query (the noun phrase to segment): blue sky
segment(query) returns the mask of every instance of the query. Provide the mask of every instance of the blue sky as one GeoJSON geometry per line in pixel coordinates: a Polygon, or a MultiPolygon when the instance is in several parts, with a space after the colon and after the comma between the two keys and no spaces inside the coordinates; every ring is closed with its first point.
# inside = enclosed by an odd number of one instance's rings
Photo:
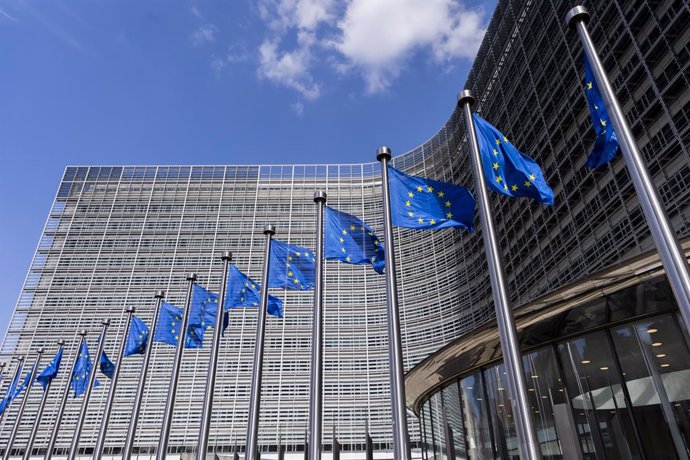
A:
{"type": "Polygon", "coordinates": [[[235,164],[258,163],[341,163],[373,161],[377,147],[388,144],[397,155],[428,140],[444,123],[454,107],[456,94],[461,90],[495,5],[495,0],[241,0],[219,1],[49,0],[0,0],[0,211],[3,223],[0,227],[0,332],[4,334],[64,167],[79,164],[235,164]]]}

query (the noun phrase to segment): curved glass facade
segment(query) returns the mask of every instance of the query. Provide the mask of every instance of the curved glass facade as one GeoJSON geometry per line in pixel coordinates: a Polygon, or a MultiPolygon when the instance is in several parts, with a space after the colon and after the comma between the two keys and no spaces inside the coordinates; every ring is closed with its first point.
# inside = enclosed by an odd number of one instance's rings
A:
{"type": "MultiPolygon", "coordinates": [[[[690,452],[690,341],[676,310],[670,290],[664,279],[656,279],[593,300],[530,328],[523,335],[523,342],[531,337],[540,337],[541,343],[524,352],[523,361],[530,402],[543,457],[547,459],[684,459],[690,452]]],[[[508,396],[503,363],[489,363],[455,379],[428,397],[421,407],[420,418],[422,429],[424,459],[519,459],[511,400],[508,396]]]]}

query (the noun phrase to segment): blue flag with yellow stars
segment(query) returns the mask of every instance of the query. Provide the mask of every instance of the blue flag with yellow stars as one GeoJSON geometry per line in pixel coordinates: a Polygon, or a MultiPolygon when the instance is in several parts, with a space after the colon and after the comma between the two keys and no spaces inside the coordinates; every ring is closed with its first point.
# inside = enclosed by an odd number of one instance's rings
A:
{"type": "MultiPolygon", "coordinates": [[[[260,304],[260,286],[253,280],[243,273],[233,264],[230,264],[227,285],[227,293],[224,308],[226,309],[241,307],[258,307],[260,304]]],[[[273,316],[283,318],[283,303],[281,299],[269,294],[268,298],[267,313],[273,316]]]]}
{"type": "Polygon", "coordinates": [[[63,348],[60,348],[54,357],[51,361],[41,373],[36,377],[36,381],[44,387],[44,391],[48,385],[55,377],[59,371],[63,354],[63,348]]]}
{"type": "Polygon", "coordinates": [[[471,193],[464,187],[449,183],[409,175],[389,166],[389,179],[392,222],[394,226],[416,229],[440,229],[452,227],[462,227],[473,231],[475,201],[471,193]]]}
{"type": "MultiPolygon", "coordinates": [[[[83,340],[80,347],[79,354],[74,369],[72,377],[71,385],[74,391],[74,398],[77,398],[85,392],[88,386],[90,375],[93,370],[93,366],[86,340],[83,340]]],[[[99,386],[100,382],[95,379],[94,387],[99,386]]]]}
{"type": "Polygon", "coordinates": [[[124,356],[130,356],[136,354],[143,354],[145,353],[150,333],[149,329],[145,322],[136,316],[132,316],[129,333],[127,339],[125,347],[124,356]]]}
{"type": "Polygon", "coordinates": [[[21,373],[23,370],[23,364],[20,364],[21,367],[19,371],[15,373],[15,375],[12,381],[8,387],[5,394],[3,401],[6,401],[6,404],[9,404],[11,402],[19,384],[19,381],[21,377],[21,373]]]}
{"type": "Polygon", "coordinates": [[[21,366],[19,371],[15,373],[15,375],[12,381],[6,390],[5,395],[0,401],[0,416],[10,404],[16,391],[23,368],[22,364],[18,364],[21,366]]]}
{"type": "Polygon", "coordinates": [[[100,364],[100,370],[102,374],[103,374],[108,378],[112,380],[114,374],[115,368],[114,363],[110,360],[105,351],[103,351],[101,355],[100,364]]]}
{"type": "Polygon", "coordinates": [[[17,398],[26,387],[29,386],[31,377],[32,369],[33,371],[33,366],[31,366],[25,375],[23,380],[21,384],[16,388],[10,400],[10,402],[17,398]]]}
{"type": "MultiPolygon", "coordinates": [[[[194,284],[191,302],[191,310],[189,323],[189,327],[195,330],[197,336],[203,339],[205,330],[215,327],[216,316],[218,305],[219,295],[207,290],[198,284],[194,284]]],[[[224,311],[223,326],[223,333],[227,327],[229,322],[228,313],[224,311]]]]}
{"type": "Polygon", "coordinates": [[[384,247],[380,240],[369,226],[356,216],[345,213],[326,206],[325,210],[324,239],[325,259],[333,259],[356,265],[371,264],[375,271],[380,274],[384,273],[385,262],[384,253],[384,247]]]}
{"type": "MultiPolygon", "coordinates": [[[[154,341],[169,344],[177,347],[177,345],[182,324],[182,319],[183,313],[182,309],[166,302],[162,302],[154,335],[154,341]]],[[[198,336],[198,331],[194,328],[188,325],[188,329],[185,335],[185,348],[203,348],[203,337],[198,336]]]]}
{"type": "Polygon", "coordinates": [[[541,168],[529,157],[520,152],[509,142],[507,138],[492,125],[475,113],[473,114],[482,162],[482,169],[488,186],[499,193],[512,197],[525,197],[534,199],[548,205],[554,205],[554,195],[552,190],[545,181],[541,168]]]}
{"type": "Polygon", "coordinates": [[[597,168],[606,164],[614,158],[618,150],[618,142],[617,137],[612,127],[606,108],[589,63],[586,54],[584,59],[585,69],[585,93],[591,118],[596,136],[595,144],[592,151],[587,159],[586,166],[590,168],[597,168]]]}
{"type": "Polygon", "coordinates": [[[271,245],[270,256],[269,278],[268,285],[269,288],[283,288],[293,290],[308,290],[313,289],[314,285],[315,271],[315,255],[313,251],[307,249],[296,245],[292,245],[278,240],[273,240],[271,245]]]}

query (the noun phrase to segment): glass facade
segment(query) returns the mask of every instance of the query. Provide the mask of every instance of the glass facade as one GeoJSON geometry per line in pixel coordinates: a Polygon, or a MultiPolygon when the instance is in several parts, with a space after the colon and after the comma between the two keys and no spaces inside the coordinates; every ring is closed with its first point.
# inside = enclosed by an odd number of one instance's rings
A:
{"type": "MultiPolygon", "coordinates": [[[[685,459],[690,453],[690,366],[689,337],[683,330],[665,280],[655,280],[597,299],[561,315],[557,326],[544,334],[549,325],[541,325],[542,338],[554,339],[525,353],[523,361],[532,411],[543,458],[550,459],[685,459]],[[570,318],[579,318],[580,331],[563,336],[570,318]]],[[[424,459],[519,459],[511,401],[507,393],[504,366],[499,363],[462,375],[431,395],[423,405],[420,413],[424,459]],[[454,440],[449,449],[448,441],[450,431],[454,440]]],[[[532,333],[541,329],[537,324],[532,333]]]]}

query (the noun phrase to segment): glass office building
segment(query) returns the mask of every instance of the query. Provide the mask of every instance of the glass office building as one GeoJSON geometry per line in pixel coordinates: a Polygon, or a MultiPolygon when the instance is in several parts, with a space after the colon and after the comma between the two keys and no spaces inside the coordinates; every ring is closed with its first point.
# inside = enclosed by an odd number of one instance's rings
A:
{"type": "MultiPolygon", "coordinates": [[[[491,194],[502,253],[519,324],[544,454],[553,458],[662,458],[649,453],[649,439],[658,439],[666,458],[678,458],[686,440],[688,397],[679,382],[686,382],[688,334],[682,329],[629,177],[620,156],[599,171],[583,168],[594,138],[582,90],[582,49],[576,36],[563,22],[569,1],[500,0],[467,82],[478,100],[475,109],[541,165],[557,199],[552,208],[491,194]]],[[[260,282],[264,238],[260,230],[266,222],[278,226],[278,239],[313,248],[315,240],[314,190],[326,190],[330,206],[363,217],[382,237],[380,167],[374,163],[347,165],[176,166],[87,166],[66,168],[0,352],[2,362],[23,353],[32,361],[39,346],[52,356],[57,338],[67,340],[67,359],[74,357],[80,328],[87,328],[90,348],[94,349],[101,319],[112,319],[106,349],[113,356],[124,327],[124,307],[133,306],[150,323],[155,291],[164,288],[171,303],[183,303],[186,272],[198,272],[200,285],[219,290],[222,251],[230,249],[239,268],[260,282]]],[[[504,388],[481,234],[450,230],[429,232],[395,229],[410,432],[416,454],[429,458],[510,458],[516,455],[510,408],[504,388]]],[[[690,236],[690,32],[690,8],[684,0],[640,1],[590,1],[591,31],[679,238],[690,236]]],[[[362,452],[367,425],[377,450],[390,453],[391,433],[384,278],[369,268],[327,261],[325,275],[324,445],[329,449],[333,430],[346,450],[362,452]]],[[[307,418],[312,292],[272,291],[285,301],[285,319],[268,318],[259,439],[264,458],[275,458],[279,444],[290,453],[303,451],[307,418]]],[[[244,447],[257,310],[240,309],[230,312],[230,325],[222,344],[210,444],[221,456],[244,447]]],[[[447,123],[429,141],[394,159],[394,165],[408,173],[473,186],[461,113],[453,110],[447,123]]],[[[171,453],[195,451],[209,352],[208,342],[204,349],[185,351],[170,444],[171,453]]],[[[155,453],[174,348],[156,343],[134,451],[146,454],[155,453]]],[[[125,359],[106,443],[106,452],[118,456],[124,440],[142,358],[125,359]]],[[[93,450],[108,384],[93,393],[80,448],[87,456],[93,450]]],[[[57,443],[60,452],[69,447],[81,400],[70,400],[57,443]]],[[[44,453],[58,401],[50,398],[33,453],[44,453]]],[[[24,449],[40,394],[33,392],[14,448],[19,454],[24,449]]],[[[0,422],[0,439],[7,439],[18,408],[14,404],[0,422]]],[[[64,370],[51,391],[61,391],[67,379],[64,370]]]]}
{"type": "MultiPolygon", "coordinates": [[[[592,172],[583,166],[594,140],[582,90],[582,50],[575,33],[565,26],[564,15],[576,3],[553,1],[501,1],[498,6],[466,86],[478,96],[478,110],[506,133],[512,142],[537,158],[557,196],[554,208],[545,208],[495,197],[493,201],[500,241],[509,278],[531,407],[544,459],[687,459],[690,445],[690,341],[662,270],[621,156],[606,167],[592,172]]],[[[592,15],[590,31],[686,254],[690,254],[690,72],[690,8],[687,2],[613,1],[585,2],[592,15]]],[[[420,419],[424,459],[519,459],[515,429],[495,321],[456,337],[407,372],[406,378],[407,404],[420,419]]],[[[489,304],[486,275],[477,279],[478,304],[489,304]]],[[[458,149],[466,155],[465,144],[458,149]]]]}

